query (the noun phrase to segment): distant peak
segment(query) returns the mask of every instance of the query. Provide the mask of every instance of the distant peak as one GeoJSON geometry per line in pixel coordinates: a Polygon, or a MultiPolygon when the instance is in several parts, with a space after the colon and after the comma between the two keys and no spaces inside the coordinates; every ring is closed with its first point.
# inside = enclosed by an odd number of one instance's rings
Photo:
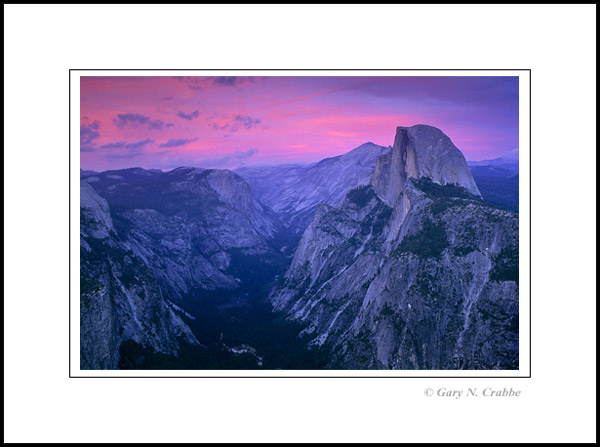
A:
{"type": "Polygon", "coordinates": [[[519,148],[516,148],[502,155],[501,158],[509,160],[519,160],[519,148]]]}
{"type": "Polygon", "coordinates": [[[371,151],[381,150],[386,149],[384,146],[380,146],[370,141],[365,143],[364,143],[348,152],[346,154],[342,154],[342,156],[346,155],[347,154],[354,154],[362,152],[371,151]]]}
{"type": "Polygon", "coordinates": [[[182,167],[175,168],[171,171],[185,170],[189,170],[196,169],[195,167],[189,166],[180,166],[182,167]]]}
{"type": "Polygon", "coordinates": [[[200,170],[198,171],[202,171],[206,170],[202,168],[198,168],[190,166],[180,166],[182,167],[175,168],[170,171],[171,172],[176,172],[191,171],[195,171],[200,170]]]}
{"type": "Polygon", "coordinates": [[[200,174],[206,171],[206,169],[187,166],[183,166],[181,167],[175,168],[168,172],[169,175],[184,176],[192,176],[198,174],[200,174]]]}

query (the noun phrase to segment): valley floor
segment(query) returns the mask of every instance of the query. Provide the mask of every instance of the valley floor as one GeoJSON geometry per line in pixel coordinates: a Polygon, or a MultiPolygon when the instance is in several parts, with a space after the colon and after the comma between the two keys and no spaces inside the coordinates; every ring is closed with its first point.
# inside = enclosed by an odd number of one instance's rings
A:
{"type": "Polygon", "coordinates": [[[324,369],[327,362],[325,356],[315,348],[308,349],[306,339],[297,336],[304,327],[285,320],[282,315],[273,312],[271,305],[267,302],[265,292],[260,290],[248,290],[244,291],[209,293],[204,291],[187,297],[180,306],[194,318],[182,316],[202,345],[198,346],[182,342],[182,346],[178,357],[157,353],[141,346],[132,341],[126,341],[121,347],[119,369],[150,369],[237,370],[276,369],[297,370],[324,369]]]}

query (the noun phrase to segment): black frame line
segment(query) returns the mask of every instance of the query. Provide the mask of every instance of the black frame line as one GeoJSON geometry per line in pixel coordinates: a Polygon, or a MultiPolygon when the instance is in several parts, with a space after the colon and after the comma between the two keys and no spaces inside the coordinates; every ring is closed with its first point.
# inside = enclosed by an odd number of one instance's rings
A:
{"type": "Polygon", "coordinates": [[[160,68],[156,69],[140,68],[125,69],[121,68],[109,69],[105,68],[99,69],[79,69],[69,69],[69,169],[68,173],[69,183],[69,298],[69,378],[98,379],[112,378],[117,379],[140,379],[144,378],[155,379],[178,379],[182,378],[203,379],[221,378],[236,379],[254,378],[259,379],[322,379],[326,378],[337,379],[361,379],[365,378],[378,379],[532,379],[532,293],[531,279],[532,269],[531,238],[532,234],[531,217],[531,190],[532,186],[531,175],[531,144],[532,140],[531,131],[531,100],[532,96],[531,89],[531,69],[510,69],[506,68],[496,69],[491,68],[487,69],[478,68],[474,69],[433,69],[429,68],[425,69],[338,69],[259,69],[255,68],[241,69],[170,69],[160,68]],[[216,375],[204,376],[95,376],[75,376],[71,374],[71,247],[71,116],[71,72],[77,71],[209,71],[304,71],[308,72],[321,71],[390,71],[394,72],[403,71],[489,71],[523,71],[529,72],[529,371],[527,376],[383,376],[279,376],[220,376],[216,375]]]}

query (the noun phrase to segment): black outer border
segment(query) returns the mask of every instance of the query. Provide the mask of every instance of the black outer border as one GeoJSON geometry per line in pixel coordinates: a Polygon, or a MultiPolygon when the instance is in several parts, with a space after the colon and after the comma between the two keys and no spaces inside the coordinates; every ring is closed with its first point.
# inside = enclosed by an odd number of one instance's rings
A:
{"type": "Polygon", "coordinates": [[[69,183],[69,287],[69,378],[134,378],[165,378],[169,379],[188,378],[206,379],[211,378],[258,378],[276,379],[281,378],[335,378],[339,379],[368,378],[380,379],[384,378],[401,379],[524,379],[531,379],[532,341],[532,330],[531,325],[532,321],[531,266],[531,178],[531,69],[480,69],[363,69],[259,69],[255,68],[243,69],[166,69],[162,68],[156,69],[69,69],[69,169],[68,173],[69,183]],[[429,376],[295,376],[163,376],[75,376],[71,375],[71,252],[71,74],[75,71],[390,71],[395,72],[404,71],[529,71],[529,195],[529,311],[529,376],[437,376],[433,377],[429,376]]]}

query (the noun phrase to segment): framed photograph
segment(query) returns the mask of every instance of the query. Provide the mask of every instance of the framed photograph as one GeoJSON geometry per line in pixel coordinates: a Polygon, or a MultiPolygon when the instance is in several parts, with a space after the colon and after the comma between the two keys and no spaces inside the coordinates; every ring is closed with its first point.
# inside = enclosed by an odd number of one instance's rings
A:
{"type": "Polygon", "coordinates": [[[81,377],[531,377],[530,286],[530,70],[90,70],[70,70],[70,376],[81,377]]]}
{"type": "Polygon", "coordinates": [[[574,443],[596,441],[596,81],[596,4],[503,5],[497,4],[93,4],[5,5],[4,267],[4,312],[5,442],[98,443],[574,443]]]}

